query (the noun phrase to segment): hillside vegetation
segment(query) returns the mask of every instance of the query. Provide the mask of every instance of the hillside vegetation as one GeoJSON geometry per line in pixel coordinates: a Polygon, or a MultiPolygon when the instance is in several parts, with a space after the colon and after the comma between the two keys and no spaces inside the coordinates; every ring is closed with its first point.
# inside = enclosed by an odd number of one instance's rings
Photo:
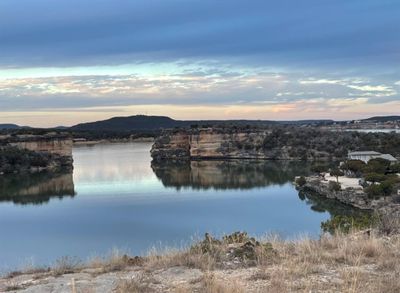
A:
{"type": "Polygon", "coordinates": [[[50,164],[52,157],[50,154],[44,153],[40,153],[22,149],[15,147],[9,146],[0,147],[0,173],[13,173],[17,171],[27,171],[33,167],[44,168],[50,164]]]}

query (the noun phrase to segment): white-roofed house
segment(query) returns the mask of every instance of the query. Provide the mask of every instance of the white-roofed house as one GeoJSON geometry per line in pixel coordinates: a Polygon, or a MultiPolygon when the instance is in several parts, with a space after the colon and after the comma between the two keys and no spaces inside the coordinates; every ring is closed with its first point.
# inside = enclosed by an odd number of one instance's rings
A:
{"type": "Polygon", "coordinates": [[[397,159],[392,156],[393,155],[387,154],[382,154],[378,152],[372,151],[356,151],[354,152],[349,152],[348,155],[348,159],[351,160],[360,160],[366,163],[368,163],[369,160],[377,158],[381,158],[389,161],[392,163],[397,162],[397,159]]]}

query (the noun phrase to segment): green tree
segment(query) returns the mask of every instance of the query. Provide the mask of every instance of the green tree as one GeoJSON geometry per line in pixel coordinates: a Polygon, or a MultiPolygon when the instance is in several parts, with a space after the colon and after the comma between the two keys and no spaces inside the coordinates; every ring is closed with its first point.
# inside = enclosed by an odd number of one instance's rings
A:
{"type": "Polygon", "coordinates": [[[378,198],[382,196],[382,192],[380,187],[381,186],[374,184],[365,188],[364,190],[369,198],[378,198]]]}
{"type": "Polygon", "coordinates": [[[385,180],[387,181],[384,181],[379,184],[375,184],[368,186],[370,187],[365,188],[365,192],[367,193],[368,197],[373,198],[379,198],[383,196],[389,196],[393,193],[394,187],[394,183],[389,180],[385,180]]]}
{"type": "Polygon", "coordinates": [[[336,177],[337,182],[339,182],[338,179],[339,176],[343,176],[344,175],[343,170],[342,172],[339,168],[335,168],[330,171],[330,175],[336,177]]]}
{"type": "Polygon", "coordinates": [[[320,164],[316,164],[316,165],[311,166],[311,171],[315,173],[321,173],[326,172],[328,171],[328,167],[325,165],[320,164]]]}
{"type": "Polygon", "coordinates": [[[333,181],[329,181],[329,183],[328,187],[330,191],[339,191],[341,190],[341,186],[340,183],[333,181]]]}
{"type": "Polygon", "coordinates": [[[390,165],[390,167],[389,167],[392,172],[396,173],[400,173],[400,163],[395,163],[397,164],[390,165]]]}
{"type": "Polygon", "coordinates": [[[356,174],[362,174],[366,166],[365,162],[364,162],[360,160],[348,160],[342,165],[342,169],[350,171],[356,174]]]}
{"type": "Polygon", "coordinates": [[[306,180],[304,176],[302,176],[296,179],[296,184],[301,187],[302,185],[303,187],[306,183],[306,180]]]}
{"type": "Polygon", "coordinates": [[[369,173],[364,176],[364,178],[365,180],[373,183],[374,185],[377,182],[381,182],[385,180],[386,178],[387,177],[383,174],[375,173],[369,173]]]}
{"type": "Polygon", "coordinates": [[[380,186],[381,192],[383,196],[390,196],[393,192],[394,191],[394,187],[393,183],[388,180],[386,181],[381,182],[380,186]]]}
{"type": "Polygon", "coordinates": [[[376,158],[368,161],[365,171],[369,173],[377,173],[384,174],[388,170],[390,165],[390,161],[380,158],[376,158]]]}

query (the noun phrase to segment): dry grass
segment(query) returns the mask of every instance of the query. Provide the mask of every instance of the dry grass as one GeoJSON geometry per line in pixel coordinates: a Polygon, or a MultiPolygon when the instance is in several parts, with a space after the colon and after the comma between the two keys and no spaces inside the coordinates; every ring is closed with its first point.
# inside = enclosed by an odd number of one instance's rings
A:
{"type": "Polygon", "coordinates": [[[244,293],[245,291],[243,287],[239,285],[238,281],[236,281],[232,283],[228,283],[221,280],[219,280],[211,273],[206,273],[200,281],[199,283],[199,287],[197,288],[197,292],[202,293],[207,293],[211,292],[216,293],[244,293]]]}
{"type": "Polygon", "coordinates": [[[153,279],[148,275],[144,273],[143,274],[139,274],[139,275],[130,279],[120,280],[117,285],[115,289],[115,293],[156,293],[157,291],[153,286],[152,288],[153,279]]]}
{"type": "MultiPolygon", "coordinates": [[[[385,293],[400,293],[400,235],[384,236],[371,233],[354,232],[349,235],[340,234],[322,236],[319,240],[306,238],[289,241],[285,241],[274,237],[268,237],[259,242],[247,237],[239,240],[231,239],[217,240],[210,237],[190,248],[158,252],[154,251],[145,258],[135,259],[115,251],[106,259],[93,260],[89,267],[101,268],[105,272],[126,272],[129,267],[135,266],[134,277],[120,279],[114,291],[119,293],[132,292],[174,292],[181,293],[196,292],[201,293],[252,292],[256,293],[269,292],[306,292],[385,293]],[[188,269],[198,269],[201,277],[195,280],[181,280],[173,274],[163,279],[160,274],[168,269],[177,266],[188,269]]],[[[72,259],[63,258],[53,270],[56,275],[82,268],[81,264],[72,259]]],[[[17,287],[17,283],[10,283],[10,288],[17,287]]],[[[11,282],[14,276],[9,276],[11,282]]]]}
{"type": "Polygon", "coordinates": [[[177,292],[234,292],[230,286],[231,282],[236,282],[234,289],[244,290],[241,286],[237,285],[238,279],[233,278],[226,282],[222,281],[208,271],[227,272],[235,269],[255,266],[258,269],[245,280],[244,287],[252,287],[253,283],[260,284],[261,292],[347,292],[351,293],[360,292],[370,293],[383,292],[400,292],[400,236],[385,237],[371,233],[354,232],[349,235],[341,234],[323,236],[318,240],[306,238],[289,241],[284,241],[275,237],[269,237],[261,241],[261,246],[254,249],[255,256],[253,262],[242,261],[240,265],[232,268],[229,253],[231,247],[236,244],[222,242],[216,243],[215,247],[205,252],[198,246],[182,251],[170,251],[164,254],[151,254],[144,265],[148,271],[176,266],[185,266],[189,268],[197,268],[204,271],[205,276],[201,287],[197,288],[187,284],[177,288],[177,292]],[[261,248],[264,242],[272,245],[273,252],[261,248]],[[211,284],[214,289],[210,289],[211,284]]]}
{"type": "Polygon", "coordinates": [[[162,251],[162,252],[153,250],[150,254],[146,257],[145,266],[147,270],[152,270],[172,267],[177,266],[182,266],[190,268],[197,268],[205,271],[214,270],[217,266],[217,262],[219,258],[215,255],[205,254],[198,250],[194,249],[186,248],[188,249],[179,250],[171,249],[162,251]]]}
{"type": "Polygon", "coordinates": [[[78,258],[65,256],[57,260],[54,266],[51,271],[55,276],[61,275],[69,273],[73,273],[79,270],[83,267],[82,263],[78,258]]]}
{"type": "Polygon", "coordinates": [[[172,292],[177,293],[194,293],[192,292],[201,293],[245,293],[246,291],[244,287],[242,287],[238,281],[235,281],[228,283],[226,281],[219,279],[212,273],[206,272],[200,279],[195,282],[190,287],[188,284],[175,287],[172,292]]]}
{"type": "Polygon", "coordinates": [[[116,271],[121,271],[130,266],[138,265],[142,265],[142,257],[137,257],[131,258],[124,252],[118,249],[113,249],[107,256],[103,257],[94,257],[89,261],[88,266],[91,268],[96,268],[100,269],[100,273],[104,273],[116,271]]]}

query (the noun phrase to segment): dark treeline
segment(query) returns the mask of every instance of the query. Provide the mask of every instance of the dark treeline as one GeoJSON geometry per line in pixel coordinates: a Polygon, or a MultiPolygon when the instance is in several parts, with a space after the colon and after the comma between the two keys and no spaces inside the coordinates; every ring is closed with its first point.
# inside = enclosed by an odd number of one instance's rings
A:
{"type": "Polygon", "coordinates": [[[320,152],[338,158],[342,158],[346,157],[349,151],[373,150],[384,153],[389,153],[396,157],[400,157],[400,134],[394,133],[383,133],[379,132],[371,133],[367,133],[351,131],[333,131],[325,130],[315,127],[275,127],[265,138],[263,144],[263,149],[268,149],[290,147],[294,157],[298,156],[307,157],[319,157],[312,154],[320,152]]]}
{"type": "Polygon", "coordinates": [[[26,150],[11,146],[4,146],[0,148],[0,173],[5,173],[3,174],[11,173],[29,171],[32,167],[37,168],[45,168],[52,162],[53,156],[48,153],[42,153],[26,150]]]}

